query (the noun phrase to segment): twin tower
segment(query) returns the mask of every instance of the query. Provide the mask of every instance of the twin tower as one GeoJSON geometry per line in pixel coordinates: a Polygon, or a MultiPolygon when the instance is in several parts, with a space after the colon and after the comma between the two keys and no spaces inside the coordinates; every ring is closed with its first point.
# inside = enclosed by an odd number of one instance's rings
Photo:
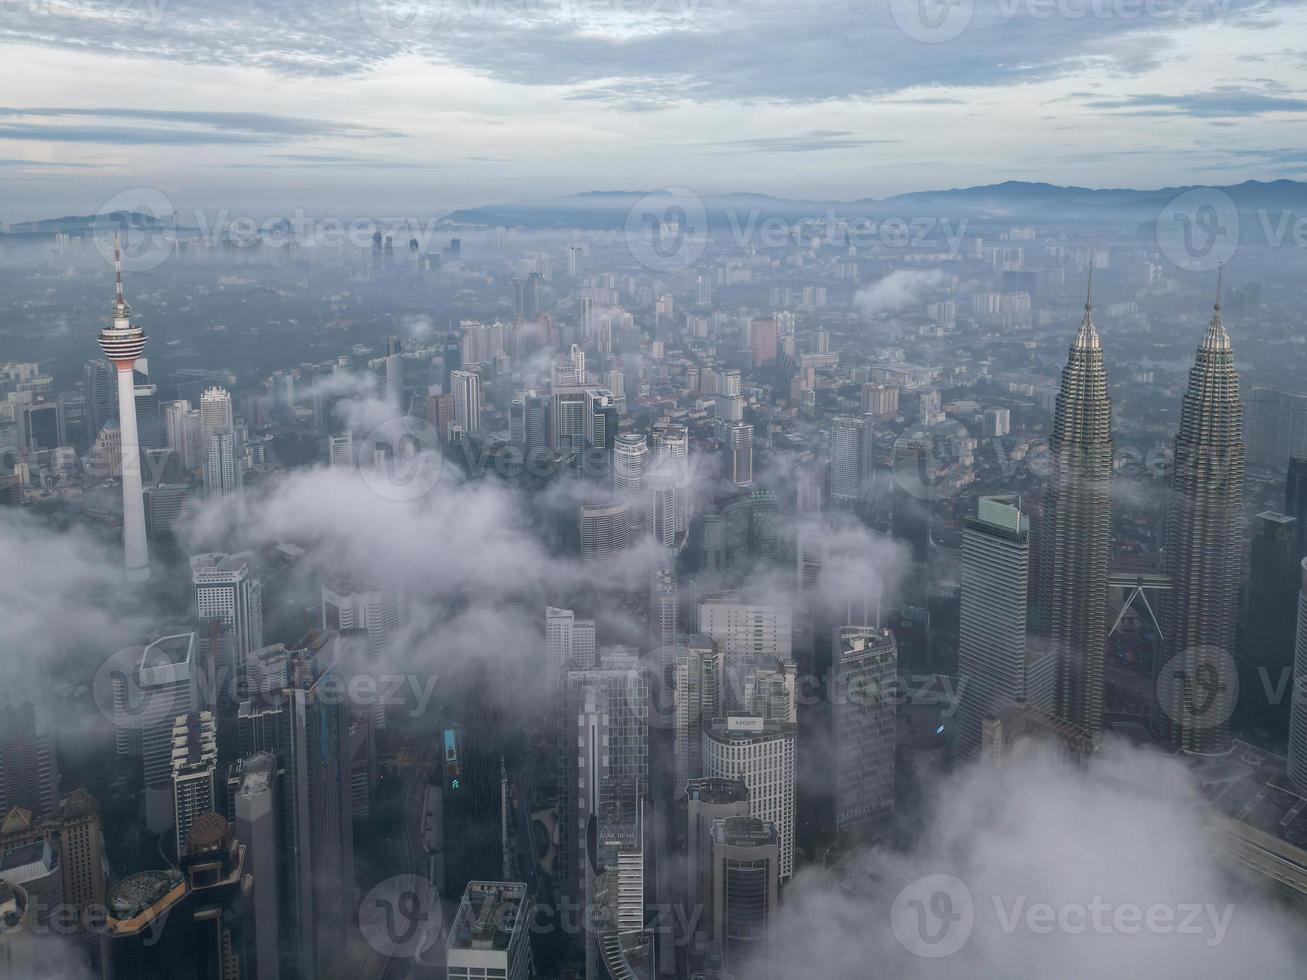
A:
{"type": "MultiPolygon", "coordinates": [[[[1233,649],[1240,563],[1244,477],[1243,418],[1231,343],[1221,318],[1220,282],[1214,313],[1189,374],[1175,447],[1166,532],[1166,573],[1170,579],[1160,655],[1155,657],[1152,727],[1156,736],[1185,751],[1220,752],[1231,744],[1228,723],[1237,693],[1233,649]]],[[[1110,403],[1101,343],[1092,318],[1092,269],[1089,293],[1081,325],[1063,370],[1050,442],[1051,472],[1045,493],[1039,547],[1037,631],[1056,654],[1056,714],[1097,739],[1103,727],[1106,624],[1111,554],[1113,450],[1110,403]]]]}

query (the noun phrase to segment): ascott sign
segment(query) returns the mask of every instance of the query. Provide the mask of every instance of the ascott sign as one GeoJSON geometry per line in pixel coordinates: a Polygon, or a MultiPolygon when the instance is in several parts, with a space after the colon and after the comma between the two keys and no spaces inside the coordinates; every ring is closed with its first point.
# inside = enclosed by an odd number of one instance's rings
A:
{"type": "Polygon", "coordinates": [[[727,732],[764,732],[765,719],[753,716],[729,716],[727,720],[727,732]]]}

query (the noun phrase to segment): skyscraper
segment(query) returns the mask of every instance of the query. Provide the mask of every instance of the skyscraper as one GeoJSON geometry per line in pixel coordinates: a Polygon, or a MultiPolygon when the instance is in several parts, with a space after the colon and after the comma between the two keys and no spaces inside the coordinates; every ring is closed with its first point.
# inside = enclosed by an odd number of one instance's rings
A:
{"type": "Polygon", "coordinates": [[[1056,401],[1053,427],[1049,442],[1051,472],[1047,482],[1040,535],[1039,592],[1040,631],[1056,658],[1056,711],[1061,718],[1088,731],[1093,738],[1101,732],[1104,691],[1105,622],[1110,555],[1112,475],[1111,409],[1100,341],[1092,317],[1092,277],[1081,328],[1071,346],[1056,401]]]}
{"type": "Polygon", "coordinates": [[[1307,457],[1295,457],[1289,459],[1286,483],[1286,498],[1285,513],[1296,519],[1296,559],[1300,560],[1307,555],[1307,457]]]}
{"type": "Polygon", "coordinates": [[[741,976],[740,967],[751,957],[765,955],[772,921],[779,913],[779,843],[777,827],[772,823],[748,816],[732,816],[716,820],[711,830],[712,937],[721,947],[723,967],[741,976]]]}
{"type": "Polygon", "coordinates": [[[705,777],[740,779],[748,786],[751,816],[774,824],[779,838],[779,874],[781,882],[788,881],[794,872],[795,820],[795,749],[796,725],[788,722],[770,722],[763,718],[732,715],[705,726],[703,733],[703,764],[705,777]]]}
{"type": "Polygon", "coordinates": [[[687,803],[687,844],[686,897],[691,907],[703,907],[706,915],[711,915],[712,881],[712,830],[715,823],[728,817],[747,817],[749,813],[749,790],[743,780],[700,777],[690,780],[685,787],[687,803]]]}
{"type": "Polygon", "coordinates": [[[207,456],[204,466],[204,479],[206,496],[213,497],[231,496],[239,492],[243,485],[243,470],[236,454],[235,436],[232,432],[216,433],[208,439],[207,456]]]}
{"type": "Polygon", "coordinates": [[[50,817],[55,811],[59,796],[59,773],[56,754],[55,733],[48,710],[42,698],[29,699],[16,689],[0,693],[0,820],[14,807],[24,807],[40,817],[50,817]]]}
{"type": "Polygon", "coordinates": [[[142,485],[141,462],[136,413],[134,369],[137,360],[144,352],[146,333],[131,321],[131,309],[124,297],[120,245],[115,238],[115,268],[116,298],[111,325],[100,332],[98,342],[103,352],[116,368],[121,447],[121,471],[123,499],[124,557],[126,577],[129,582],[138,583],[148,581],[150,574],[142,485]]]}
{"type": "Polygon", "coordinates": [[[451,372],[450,383],[454,400],[454,421],[467,433],[477,432],[480,428],[481,395],[479,376],[471,371],[458,370],[451,372]]]}
{"type": "Polygon", "coordinates": [[[252,552],[231,555],[211,553],[192,556],[190,560],[196,617],[200,621],[217,618],[232,632],[234,639],[234,663],[216,665],[227,670],[219,675],[226,690],[234,677],[243,677],[246,660],[253,652],[263,648],[262,585],[251,568],[252,552]]]}
{"type": "Polygon", "coordinates": [[[559,707],[559,856],[557,864],[570,891],[578,896],[586,877],[583,869],[588,824],[592,817],[597,818],[602,804],[618,800],[635,801],[647,798],[649,790],[649,685],[636,651],[619,648],[601,651],[598,666],[566,672],[559,707]]]}
{"type": "Polygon", "coordinates": [[[86,362],[86,428],[84,437],[87,445],[92,444],[106,423],[116,418],[116,381],[115,372],[104,361],[98,359],[86,362]]]}
{"type": "Polygon", "coordinates": [[[201,398],[200,407],[201,438],[206,449],[212,436],[224,433],[233,433],[235,429],[233,411],[230,393],[225,389],[215,386],[205,390],[201,398]]]}
{"type": "Polygon", "coordinates": [[[896,749],[894,688],[897,678],[897,649],[894,636],[888,629],[854,625],[835,630],[832,736],[834,755],[833,788],[836,830],[844,831],[891,813],[895,800],[895,753],[896,749]]]}
{"type": "Polygon", "coordinates": [[[556,671],[574,667],[584,668],[593,666],[595,662],[595,620],[576,620],[574,610],[546,607],[545,614],[546,665],[551,670],[556,671]]]}
{"type": "Polygon", "coordinates": [[[1242,705],[1251,713],[1245,720],[1250,724],[1281,732],[1288,717],[1288,704],[1270,699],[1263,692],[1273,692],[1282,678],[1290,678],[1293,667],[1298,594],[1300,586],[1299,559],[1297,552],[1297,519],[1281,513],[1264,512],[1256,515],[1253,526],[1245,604],[1239,679],[1242,705]]]}
{"type": "Polygon", "coordinates": [[[678,588],[675,570],[669,567],[657,568],[652,574],[650,592],[650,641],[655,648],[666,648],[675,643],[678,630],[678,588]]]}
{"type": "Polygon", "coordinates": [[[976,517],[966,520],[963,533],[958,658],[958,672],[961,684],[953,738],[954,752],[961,758],[974,758],[980,752],[983,720],[1026,695],[1027,605],[1030,547],[1029,520],[1015,497],[981,497],[976,517]]]}
{"type": "Polygon", "coordinates": [[[1300,680],[1307,677],[1307,558],[1301,564],[1301,586],[1299,592],[1294,666],[1295,678],[1291,688],[1291,716],[1287,758],[1287,772],[1290,780],[1300,793],[1307,793],[1307,685],[1300,680]]]}
{"type": "Polygon", "coordinates": [[[215,773],[217,764],[217,734],[212,712],[205,711],[179,716],[175,719],[172,731],[172,774],[176,852],[180,856],[184,851],[192,826],[200,815],[214,811],[217,802],[215,773]]]}
{"type": "Polygon", "coordinates": [[[753,425],[740,421],[727,423],[725,431],[725,477],[737,486],[750,486],[753,481],[753,464],[752,460],[753,442],[753,425]]]}
{"type": "Polygon", "coordinates": [[[1222,751],[1230,745],[1228,722],[1238,691],[1232,669],[1242,547],[1242,507],[1244,492],[1243,413],[1230,338],[1221,320],[1220,283],[1211,323],[1190,370],[1176,442],[1166,541],[1167,571],[1173,582],[1165,609],[1163,656],[1155,665],[1156,693],[1152,722],[1155,733],[1178,748],[1191,751],[1222,751]]]}
{"type": "Polygon", "coordinates": [[[874,459],[872,442],[873,430],[868,416],[838,416],[832,421],[830,459],[830,494],[832,503],[838,506],[854,506],[862,500],[869,489],[874,459]]]}
{"type": "Polygon", "coordinates": [[[641,494],[648,465],[649,452],[645,437],[640,434],[624,433],[616,435],[613,450],[613,483],[614,491],[620,498],[638,498],[641,494]]]}

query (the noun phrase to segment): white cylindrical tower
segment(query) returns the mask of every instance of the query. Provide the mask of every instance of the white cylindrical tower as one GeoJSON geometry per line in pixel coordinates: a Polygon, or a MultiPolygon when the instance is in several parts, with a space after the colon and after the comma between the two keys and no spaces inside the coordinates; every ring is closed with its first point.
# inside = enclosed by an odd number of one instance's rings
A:
{"type": "Polygon", "coordinates": [[[143,329],[131,323],[131,310],[124,297],[120,245],[115,237],[116,300],[111,325],[100,332],[98,342],[106,357],[115,365],[116,371],[121,447],[121,471],[123,495],[124,554],[126,577],[129,582],[144,582],[150,578],[149,559],[145,525],[140,454],[136,413],[133,373],[135,361],[143,354],[146,338],[143,329]]]}

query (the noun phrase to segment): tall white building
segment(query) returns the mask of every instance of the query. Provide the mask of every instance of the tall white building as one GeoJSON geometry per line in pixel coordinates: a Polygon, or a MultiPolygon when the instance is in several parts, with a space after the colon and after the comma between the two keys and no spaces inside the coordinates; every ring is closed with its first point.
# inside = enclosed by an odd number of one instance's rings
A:
{"type": "Polygon", "coordinates": [[[545,614],[546,664],[550,670],[560,670],[569,666],[589,667],[594,666],[596,655],[595,620],[577,620],[573,610],[547,607],[545,614]]]}
{"type": "Polygon", "coordinates": [[[638,499],[644,487],[645,476],[648,465],[649,452],[645,437],[638,434],[623,433],[616,436],[613,449],[613,488],[616,495],[624,499],[638,499]]]}
{"type": "Polygon", "coordinates": [[[143,353],[147,337],[143,329],[132,323],[130,306],[126,302],[123,290],[121,255],[118,242],[115,238],[116,299],[110,325],[99,333],[98,342],[103,352],[116,368],[121,457],[120,469],[123,495],[124,568],[127,581],[138,584],[149,580],[150,572],[142,484],[141,461],[135,397],[134,367],[143,353]]]}
{"type": "Polygon", "coordinates": [[[205,447],[213,436],[225,433],[234,433],[235,429],[231,395],[226,389],[216,386],[205,389],[200,402],[200,412],[201,434],[205,447]]]}
{"type": "Polygon", "coordinates": [[[479,376],[473,371],[455,370],[450,373],[450,382],[454,399],[455,421],[466,433],[474,433],[480,430],[481,396],[479,376]]]}
{"type": "Polygon", "coordinates": [[[712,638],[722,651],[727,664],[746,659],[754,660],[769,659],[792,661],[792,609],[788,606],[751,603],[738,597],[725,596],[708,598],[700,602],[698,613],[698,632],[712,638]]]}
{"type": "Polygon", "coordinates": [[[250,551],[236,554],[207,553],[190,557],[195,610],[197,621],[220,619],[232,633],[234,662],[230,664],[219,664],[219,673],[225,687],[234,677],[244,678],[247,661],[251,654],[263,648],[262,592],[260,580],[253,575],[251,561],[254,556],[250,551]]]}
{"type": "Polygon", "coordinates": [[[865,416],[839,416],[832,421],[830,457],[830,495],[832,503],[838,506],[851,507],[863,500],[870,488],[874,462],[873,447],[874,431],[870,419],[865,416]]]}
{"type": "MultiPolygon", "coordinates": [[[[324,583],[321,590],[322,606],[322,629],[328,631],[363,631],[367,633],[369,658],[374,662],[380,661],[402,624],[402,598],[397,588],[381,586],[347,576],[334,576],[324,583]]],[[[372,709],[373,724],[379,729],[386,728],[385,700],[379,697],[372,709]]]]}
{"type": "Polygon", "coordinates": [[[243,465],[236,453],[236,436],[232,433],[217,433],[208,440],[207,458],[204,466],[205,496],[214,497],[232,496],[240,492],[243,487],[243,465]]]}
{"type": "Polygon", "coordinates": [[[724,450],[725,454],[725,477],[737,486],[746,487],[753,483],[753,425],[740,421],[727,423],[725,430],[724,450]]]}
{"type": "Polygon", "coordinates": [[[795,725],[770,723],[758,717],[732,715],[715,721],[705,728],[703,735],[703,753],[704,775],[709,778],[740,779],[749,787],[749,815],[774,824],[777,832],[780,858],[780,881],[786,882],[794,873],[795,795],[795,725]]]}
{"type": "Polygon", "coordinates": [[[207,455],[203,438],[200,412],[192,407],[188,400],[164,402],[161,407],[164,435],[167,445],[176,455],[182,469],[188,473],[202,466],[207,455]]]}

